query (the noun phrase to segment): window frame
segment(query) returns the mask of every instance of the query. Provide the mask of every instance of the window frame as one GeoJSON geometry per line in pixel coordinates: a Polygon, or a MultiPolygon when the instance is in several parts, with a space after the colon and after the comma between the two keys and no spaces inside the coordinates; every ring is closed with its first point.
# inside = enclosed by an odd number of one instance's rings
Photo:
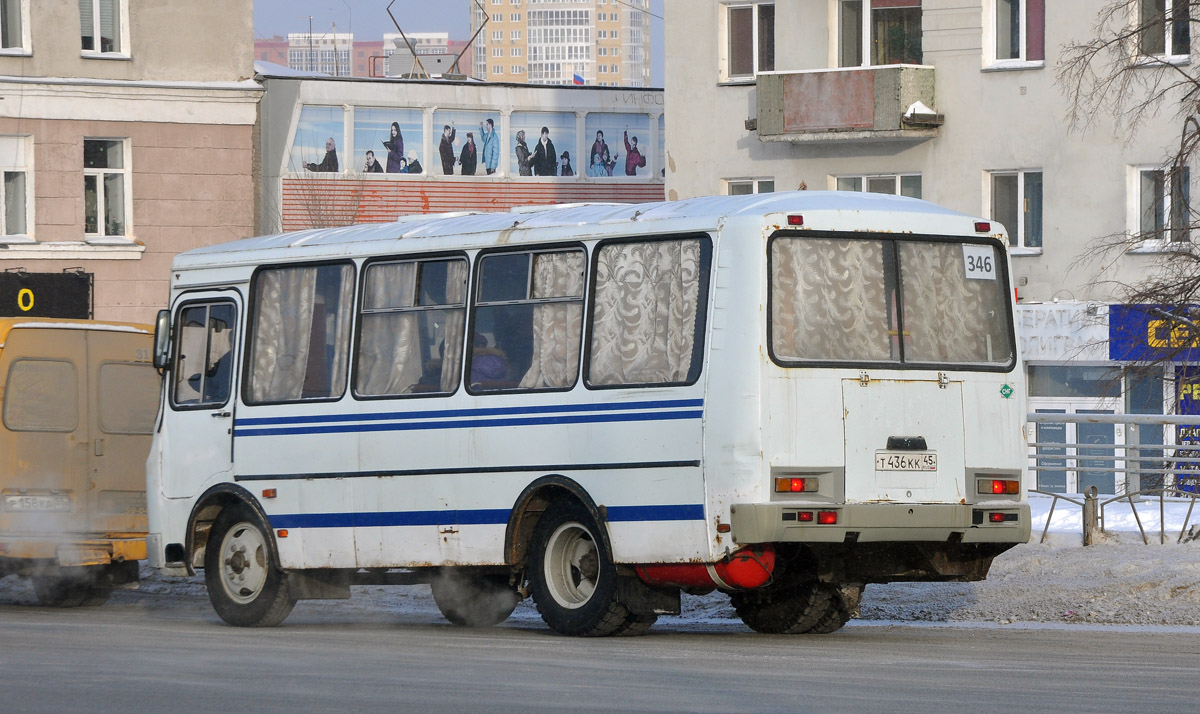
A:
{"type": "Polygon", "coordinates": [[[64,434],[76,432],[80,426],[80,411],[79,407],[80,391],[80,366],[70,359],[57,357],[21,356],[12,361],[5,376],[5,391],[4,398],[0,404],[0,421],[6,429],[12,432],[41,433],[60,433],[64,434]],[[13,393],[12,386],[14,373],[18,366],[26,362],[42,362],[68,365],[74,378],[71,404],[74,420],[69,427],[64,423],[53,428],[39,427],[11,422],[7,407],[10,403],[8,395],[13,393]]]}
{"type": "Polygon", "coordinates": [[[1142,235],[1141,220],[1144,207],[1141,200],[1141,183],[1143,174],[1153,172],[1161,173],[1163,184],[1162,195],[1155,198],[1162,200],[1165,223],[1164,230],[1170,238],[1139,238],[1138,246],[1130,252],[1165,252],[1185,247],[1192,243],[1190,232],[1191,219],[1190,172],[1185,166],[1185,196],[1188,204],[1184,209],[1187,215],[1184,238],[1178,241],[1173,237],[1177,227],[1173,225],[1176,212],[1173,203],[1176,192],[1173,169],[1160,164],[1154,165],[1130,165],[1128,179],[1128,206],[1127,229],[1130,235],[1136,238],[1142,235]]]}
{"type": "Polygon", "coordinates": [[[1039,255],[1043,253],[1045,244],[1045,173],[1041,168],[1031,169],[1015,169],[993,170],[987,172],[987,185],[984,193],[986,204],[984,212],[992,221],[998,221],[994,196],[995,178],[999,176],[1015,176],[1017,180],[1017,226],[1005,226],[1008,230],[1009,241],[1008,250],[1011,255],[1039,255]],[[1041,246],[1026,246],[1027,215],[1033,211],[1023,210],[1028,200],[1026,193],[1027,181],[1026,177],[1031,174],[1039,174],[1042,178],[1042,197],[1039,220],[1042,228],[1041,246]]]}
{"type": "Polygon", "coordinates": [[[118,169],[108,168],[91,168],[83,167],[84,185],[84,206],[83,241],[92,245],[128,245],[134,243],[134,233],[132,223],[132,156],[131,143],[129,137],[108,137],[84,136],[83,152],[86,156],[86,142],[93,141],[118,142],[121,144],[122,158],[122,167],[118,169]],[[122,175],[122,217],[125,230],[123,234],[107,234],[104,218],[107,206],[103,189],[104,177],[110,175],[122,175]],[[97,189],[96,224],[99,231],[95,233],[87,233],[87,224],[86,185],[88,176],[96,177],[97,189]]]}
{"type": "Polygon", "coordinates": [[[1045,33],[1046,29],[1045,12],[1045,0],[1034,0],[1036,8],[1040,9],[1041,38],[1042,42],[1041,49],[1042,59],[1030,59],[1030,10],[1029,5],[1032,0],[1013,0],[1018,2],[1018,23],[1021,34],[1018,50],[1018,56],[1014,58],[1000,58],[997,53],[1000,27],[998,20],[999,4],[1000,0],[988,0],[984,8],[985,16],[985,68],[1018,70],[1023,69],[1040,69],[1045,67],[1045,33]]]}
{"type": "MultiPolygon", "coordinates": [[[[358,401],[423,398],[446,398],[458,393],[464,384],[463,374],[466,366],[465,343],[469,327],[467,322],[472,288],[471,276],[472,268],[471,258],[463,251],[443,252],[382,256],[365,261],[358,269],[362,279],[357,279],[353,315],[352,348],[350,354],[350,373],[348,385],[352,398],[358,401]],[[415,392],[407,394],[362,395],[357,390],[358,369],[365,300],[366,279],[367,273],[372,266],[410,262],[438,262],[458,259],[465,263],[467,271],[467,281],[465,299],[462,305],[463,315],[463,331],[458,346],[461,358],[454,388],[451,392],[415,392]]],[[[415,305],[403,311],[421,312],[431,309],[446,309],[452,305],[424,306],[415,305]]],[[[419,272],[416,287],[419,292],[419,272]]]]}
{"type": "MultiPolygon", "coordinates": [[[[111,0],[114,4],[115,14],[120,25],[117,34],[118,47],[114,50],[106,51],[96,48],[90,49],[84,49],[81,42],[81,57],[89,59],[106,59],[127,60],[131,59],[129,25],[128,0],[111,0]]],[[[107,0],[82,0],[92,4],[94,42],[98,42],[100,35],[100,4],[107,0]]],[[[80,20],[81,34],[82,32],[82,15],[80,20]]]]}
{"type": "Polygon", "coordinates": [[[526,394],[554,392],[569,392],[577,387],[582,377],[585,342],[588,298],[590,289],[588,266],[590,259],[588,246],[578,241],[486,249],[478,251],[472,260],[468,299],[468,314],[464,339],[464,358],[461,366],[460,379],[466,393],[475,396],[526,394]],[[526,298],[522,300],[487,302],[482,306],[561,304],[580,303],[582,313],[579,334],[579,357],[573,382],[568,387],[524,388],[516,387],[473,391],[470,380],[473,358],[473,337],[476,332],[479,303],[478,296],[484,259],[491,255],[529,254],[529,263],[526,288],[526,298]],[[553,298],[531,298],[534,263],[537,254],[572,252],[577,250],[583,252],[584,270],[582,292],[578,298],[557,297],[553,298]]]}
{"type": "MultiPolygon", "coordinates": [[[[6,47],[0,47],[0,55],[8,55],[27,56],[32,54],[30,21],[31,23],[30,10],[31,0],[6,0],[19,3],[20,33],[20,43],[6,47]]],[[[0,27],[2,27],[4,13],[0,12],[0,27]]]]}
{"type": "MultiPolygon", "coordinates": [[[[872,4],[877,0],[850,0],[860,2],[862,26],[859,30],[858,39],[862,55],[858,64],[852,65],[841,63],[844,55],[842,44],[844,35],[842,25],[842,9],[847,0],[837,0],[833,25],[835,29],[833,40],[830,44],[834,60],[833,65],[837,68],[864,68],[884,66],[891,66],[884,64],[874,64],[873,59],[872,31],[873,19],[872,14],[875,9],[872,4]]],[[[924,59],[923,26],[921,31],[922,51],[922,59],[918,66],[925,66],[924,59]]],[[[920,10],[923,24],[924,9],[919,3],[916,7],[920,10]]]]}
{"type": "MultiPolygon", "coordinates": [[[[766,339],[767,351],[772,364],[785,369],[807,368],[858,369],[882,369],[900,371],[922,371],[945,370],[977,372],[1010,373],[1017,369],[1019,345],[1015,329],[1014,308],[1011,291],[1012,281],[1007,260],[1003,259],[1008,250],[998,239],[975,235],[948,236],[917,233],[901,235],[881,232],[813,231],[779,230],[771,234],[767,240],[765,257],[767,270],[766,339]],[[773,243],[782,238],[794,238],[878,241],[891,244],[896,248],[903,242],[932,243],[949,243],[957,245],[983,245],[994,249],[998,257],[997,274],[1007,299],[1001,301],[1005,308],[1008,336],[1012,350],[1008,364],[925,362],[904,361],[903,355],[894,361],[858,360],[789,360],[779,357],[774,350],[774,325],[772,320],[774,297],[773,243]]],[[[893,249],[890,256],[886,250],[884,254],[884,269],[893,273],[897,286],[902,286],[898,250],[893,249]]],[[[902,289],[898,298],[897,314],[902,316],[904,308],[904,295],[902,289]]],[[[898,327],[903,332],[904,326],[902,321],[898,327]]]]}
{"type": "Polygon", "coordinates": [[[836,190],[899,196],[922,199],[923,195],[923,174],[919,172],[898,172],[892,173],[843,174],[831,176],[832,189],[836,190]],[[890,179],[893,183],[894,192],[889,194],[871,191],[868,187],[871,180],[890,179]],[[921,180],[921,195],[913,196],[903,193],[904,187],[904,179],[914,177],[921,180]],[[837,183],[843,180],[852,180],[856,179],[860,181],[860,189],[850,189],[840,188],[837,183]]]}
{"type": "Polygon", "coordinates": [[[761,72],[775,71],[774,57],[776,48],[775,35],[775,1],[761,2],[753,0],[743,0],[732,2],[724,2],[718,5],[720,30],[719,34],[720,82],[731,84],[745,84],[755,82],[755,77],[761,72]],[[751,9],[751,64],[752,72],[748,74],[734,74],[731,65],[732,60],[731,45],[731,27],[730,16],[732,12],[741,9],[751,9]],[[772,7],[771,68],[760,67],[760,57],[763,49],[762,40],[759,35],[760,27],[760,9],[763,5],[772,7]]]}
{"type": "Polygon", "coordinates": [[[0,161],[0,245],[36,244],[33,203],[31,199],[34,195],[34,168],[31,164],[31,158],[34,154],[32,136],[22,135],[0,135],[0,157],[16,157],[11,161],[5,159],[0,161]],[[3,177],[10,173],[20,173],[24,175],[24,205],[23,215],[26,230],[22,233],[8,233],[7,190],[3,177]]]}
{"type": "Polygon", "coordinates": [[[678,233],[626,236],[601,240],[592,246],[587,278],[587,291],[583,325],[583,349],[581,353],[582,364],[580,377],[586,389],[592,391],[694,386],[704,377],[713,280],[715,280],[713,238],[708,232],[678,233]],[[686,240],[699,240],[701,249],[700,270],[705,275],[700,279],[696,318],[696,332],[693,344],[693,358],[698,361],[686,382],[674,382],[600,385],[590,383],[591,350],[596,294],[595,286],[598,275],[600,250],[609,245],[623,244],[681,241],[686,240]]]}
{"type": "MultiPolygon", "coordinates": [[[[236,321],[243,321],[247,318],[239,310],[239,301],[232,296],[207,296],[183,300],[172,309],[172,347],[171,362],[167,372],[170,376],[164,379],[168,403],[173,411],[199,411],[220,409],[229,405],[236,396],[233,381],[239,371],[239,367],[245,368],[239,355],[239,331],[241,326],[235,323],[231,337],[231,352],[234,363],[230,371],[230,390],[224,402],[205,402],[201,391],[201,398],[194,403],[176,401],[176,379],[182,353],[183,330],[181,328],[181,317],[185,310],[199,306],[205,306],[210,316],[213,307],[224,305],[232,307],[236,321]]],[[[205,325],[206,339],[205,351],[207,356],[211,348],[210,338],[212,332],[205,325]]]]}
{"type": "Polygon", "coordinates": [[[250,277],[245,312],[242,318],[246,324],[243,330],[245,347],[241,364],[239,392],[241,401],[249,406],[263,406],[289,404],[331,403],[342,400],[351,389],[350,375],[354,344],[353,339],[355,328],[357,292],[360,270],[354,260],[344,259],[265,264],[257,266],[250,277]],[[256,338],[258,326],[258,282],[263,271],[302,268],[317,268],[349,265],[351,269],[349,278],[354,284],[351,294],[352,303],[348,312],[352,323],[350,327],[350,343],[346,345],[347,353],[346,381],[340,394],[325,397],[303,398],[290,400],[256,401],[250,393],[252,385],[253,348],[256,338]]]}
{"type": "Polygon", "coordinates": [[[754,195],[762,193],[772,193],[776,192],[775,186],[777,182],[773,177],[769,178],[765,177],[739,177],[722,179],[723,195],[754,195]],[[736,194],[732,192],[733,185],[744,185],[749,184],[752,190],[747,194],[736,194]],[[767,190],[763,190],[763,185],[769,183],[771,187],[767,190]]]}
{"type": "MultiPolygon", "coordinates": [[[[1185,9],[1190,11],[1191,4],[1185,0],[1162,0],[1164,5],[1163,20],[1163,52],[1159,53],[1146,52],[1142,49],[1143,39],[1140,32],[1137,41],[1136,54],[1146,62],[1152,64],[1163,62],[1171,64],[1183,64],[1189,61],[1191,53],[1190,12],[1188,18],[1184,20],[1184,26],[1188,31],[1188,36],[1186,40],[1186,51],[1181,53],[1174,52],[1173,32],[1176,21],[1173,16],[1174,5],[1178,2],[1182,2],[1185,9]]],[[[1158,0],[1140,0],[1131,10],[1135,14],[1132,20],[1138,26],[1144,26],[1148,21],[1144,19],[1144,2],[1154,2],[1158,0]]],[[[1149,28],[1142,27],[1142,32],[1149,28]]]]}

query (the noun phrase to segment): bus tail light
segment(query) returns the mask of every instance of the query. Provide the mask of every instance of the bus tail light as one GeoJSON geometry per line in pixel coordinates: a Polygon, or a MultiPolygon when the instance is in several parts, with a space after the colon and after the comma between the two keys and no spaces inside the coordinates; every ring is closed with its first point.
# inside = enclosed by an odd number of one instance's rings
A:
{"type": "Polygon", "coordinates": [[[838,523],[838,511],[820,511],[817,515],[817,523],[823,525],[833,525],[838,523]]]}
{"type": "Polygon", "coordinates": [[[804,226],[803,216],[799,214],[791,214],[787,216],[787,224],[790,226],[804,226]]]}
{"type": "Polygon", "coordinates": [[[1004,495],[1015,495],[1020,493],[1020,481],[1011,479],[980,479],[977,485],[977,492],[981,494],[1004,495]]]}
{"type": "Polygon", "coordinates": [[[1016,513],[990,512],[988,515],[989,522],[994,523],[1001,523],[1019,520],[1019,515],[1016,513]]]}
{"type": "Polygon", "coordinates": [[[776,561],[774,546],[768,543],[742,547],[718,563],[698,563],[648,564],[635,566],[635,571],[642,581],[655,586],[669,586],[710,590],[715,587],[725,590],[751,589],[761,587],[771,580],[776,561]]]}
{"type": "Polygon", "coordinates": [[[982,221],[977,221],[974,225],[976,232],[981,233],[989,233],[991,230],[991,226],[990,222],[982,221]]]}
{"type": "Polygon", "coordinates": [[[775,491],[779,493],[798,492],[815,492],[819,490],[819,478],[776,477],[775,480],[775,491]]]}

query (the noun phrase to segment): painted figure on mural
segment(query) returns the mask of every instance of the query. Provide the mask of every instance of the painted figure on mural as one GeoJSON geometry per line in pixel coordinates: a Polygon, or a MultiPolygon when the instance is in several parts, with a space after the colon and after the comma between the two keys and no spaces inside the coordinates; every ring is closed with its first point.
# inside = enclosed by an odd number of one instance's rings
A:
{"type": "Polygon", "coordinates": [[[519,130],[516,134],[516,145],[514,150],[520,176],[528,176],[532,175],[532,168],[531,155],[526,143],[524,130],[519,130]]]}
{"type": "Polygon", "coordinates": [[[386,172],[391,173],[403,172],[400,167],[400,163],[404,158],[404,143],[401,131],[397,122],[392,122],[390,130],[390,138],[382,142],[388,152],[386,162],[386,172]]]}
{"type": "Polygon", "coordinates": [[[569,152],[564,151],[561,155],[561,159],[560,176],[574,176],[575,173],[570,163],[570,157],[569,152]]]}
{"type": "Polygon", "coordinates": [[[364,171],[367,173],[380,173],[384,172],[383,166],[377,161],[374,152],[371,150],[367,150],[365,154],[365,162],[364,171]]]}
{"type": "Polygon", "coordinates": [[[404,172],[412,174],[420,174],[423,172],[423,168],[421,164],[418,160],[417,152],[411,149],[408,153],[407,169],[404,172]]]}
{"type": "Polygon", "coordinates": [[[542,126],[540,133],[540,139],[534,150],[533,164],[534,174],[538,176],[557,176],[557,158],[553,142],[549,139],[549,127],[542,126]]]}
{"type": "Polygon", "coordinates": [[[443,132],[439,146],[439,152],[444,175],[452,175],[455,162],[455,154],[453,144],[456,137],[456,128],[451,125],[444,125],[443,132]]]}
{"type": "Polygon", "coordinates": [[[586,169],[586,175],[593,178],[600,177],[604,177],[608,175],[604,162],[602,153],[593,153],[591,162],[586,169]]]}
{"type": "Polygon", "coordinates": [[[481,157],[487,175],[494,174],[498,167],[500,151],[498,134],[496,133],[493,119],[489,118],[480,124],[481,157]]]}
{"type": "Polygon", "coordinates": [[[463,145],[459,160],[461,167],[461,175],[468,176],[473,176],[476,172],[478,155],[472,132],[466,132],[466,140],[463,145]]]}
{"type": "Polygon", "coordinates": [[[609,151],[604,138],[604,134],[602,130],[597,130],[595,139],[588,156],[599,155],[602,157],[609,151]]]}
{"type": "Polygon", "coordinates": [[[638,149],[638,140],[635,135],[631,140],[627,130],[624,133],[624,141],[626,150],[625,173],[628,176],[637,176],[637,168],[644,168],[646,164],[645,156],[640,153],[638,149]]]}
{"type": "Polygon", "coordinates": [[[305,168],[310,171],[319,172],[338,173],[339,167],[336,151],[336,145],[333,138],[329,137],[326,142],[326,155],[320,163],[306,163],[305,168]]]}

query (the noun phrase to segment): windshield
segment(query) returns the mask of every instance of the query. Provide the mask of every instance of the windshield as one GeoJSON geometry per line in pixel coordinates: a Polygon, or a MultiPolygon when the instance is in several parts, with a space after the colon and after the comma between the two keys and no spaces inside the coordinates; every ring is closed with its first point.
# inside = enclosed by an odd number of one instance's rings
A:
{"type": "Polygon", "coordinates": [[[785,366],[810,365],[815,362],[896,365],[947,365],[1005,370],[1015,364],[1005,262],[996,244],[912,238],[855,238],[779,235],[770,241],[770,336],[773,359],[785,366]]]}

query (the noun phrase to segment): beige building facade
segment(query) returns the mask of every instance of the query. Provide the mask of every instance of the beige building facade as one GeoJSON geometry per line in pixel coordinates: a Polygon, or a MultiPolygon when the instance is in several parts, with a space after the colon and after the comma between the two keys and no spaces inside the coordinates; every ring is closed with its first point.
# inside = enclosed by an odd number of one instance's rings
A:
{"type": "Polygon", "coordinates": [[[51,274],[71,270],[91,276],[93,317],[147,322],[166,303],[171,258],[185,250],[254,234],[254,134],[260,87],[253,79],[252,3],[248,0],[226,0],[182,5],[164,0],[4,0],[0,30],[0,169],[3,173],[3,234],[0,238],[0,268],[10,273],[51,274]],[[179,33],[178,27],[205,27],[204,33],[179,33]]]}
{"type": "Polygon", "coordinates": [[[473,47],[473,77],[495,82],[614,87],[650,87],[650,31],[649,0],[482,0],[483,11],[472,2],[471,33],[476,37],[473,47]]]}
{"type": "MultiPolygon", "coordinates": [[[[1161,413],[1177,402],[1173,370],[1138,370],[1136,357],[1150,355],[1159,325],[1136,306],[1120,306],[1119,285],[1140,279],[1171,254],[1172,245],[1150,240],[1101,260],[1088,260],[1100,238],[1170,226],[1191,194],[1189,177],[1176,186],[1165,162],[1181,139],[1176,97],[1130,135],[1106,115],[1095,115],[1086,132],[1068,128],[1069,103],[1055,76],[1064,44],[1088,39],[1102,4],[1088,0],[851,0],[665,0],[667,198],[671,200],[711,194],[834,189],[904,194],[1002,223],[1008,229],[1014,285],[1019,292],[1018,329],[1029,372],[1031,409],[1050,412],[1161,413]]],[[[1173,443],[1171,428],[1072,424],[1030,424],[1030,441],[1065,443],[1055,454],[1063,469],[1048,469],[1035,478],[1045,489],[1074,492],[1096,484],[1102,494],[1135,490],[1138,481],[1097,468],[1067,469],[1066,464],[1084,464],[1072,443],[1092,443],[1111,457],[1112,445],[1173,443]]],[[[1186,17],[1170,17],[1171,8],[1190,4],[1144,0],[1136,17],[1165,16],[1157,34],[1141,38],[1141,52],[1171,66],[1186,67],[1193,61],[1195,33],[1186,17]]]]}

